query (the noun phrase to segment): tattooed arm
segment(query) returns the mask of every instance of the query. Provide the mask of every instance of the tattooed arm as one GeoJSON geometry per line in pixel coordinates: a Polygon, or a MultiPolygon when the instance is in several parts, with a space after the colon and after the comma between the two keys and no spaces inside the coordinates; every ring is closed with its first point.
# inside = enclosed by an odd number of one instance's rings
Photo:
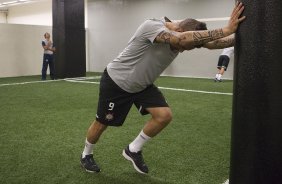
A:
{"type": "MultiPolygon", "coordinates": [[[[237,29],[240,22],[242,22],[245,18],[245,16],[240,17],[241,13],[243,12],[244,8],[243,4],[238,2],[234,8],[227,26],[223,28],[213,30],[193,31],[182,32],[178,32],[171,30],[166,30],[162,32],[156,37],[155,42],[160,43],[165,43],[170,44],[171,48],[179,50],[179,51],[188,50],[194,49],[196,47],[200,47],[208,43],[209,42],[217,40],[228,36],[236,32],[237,29]]],[[[220,41],[219,40],[218,45],[220,41]]]]}
{"type": "Polygon", "coordinates": [[[234,46],[235,42],[235,35],[233,34],[229,36],[224,38],[220,39],[210,42],[207,43],[203,45],[204,48],[213,49],[221,49],[234,46]]]}
{"type": "Polygon", "coordinates": [[[156,37],[155,42],[160,43],[165,43],[170,44],[172,48],[182,51],[185,50],[190,50],[196,48],[194,47],[202,46],[207,43],[227,36],[233,33],[227,28],[221,28],[223,29],[208,30],[200,31],[196,31],[178,32],[167,30],[162,32],[156,37]]]}

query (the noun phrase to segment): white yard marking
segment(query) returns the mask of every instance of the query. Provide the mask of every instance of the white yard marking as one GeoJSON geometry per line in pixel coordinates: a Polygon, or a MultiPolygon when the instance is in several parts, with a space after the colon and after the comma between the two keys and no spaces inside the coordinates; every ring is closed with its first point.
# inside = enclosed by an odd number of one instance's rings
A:
{"type": "Polygon", "coordinates": [[[66,79],[64,80],[68,82],[81,83],[94,84],[100,84],[100,82],[87,81],[77,80],[70,79],[66,79]]]}
{"type": "MultiPolygon", "coordinates": [[[[86,77],[70,78],[62,79],[52,80],[48,80],[34,81],[24,82],[16,83],[0,84],[0,87],[6,86],[21,85],[27,84],[40,83],[52,82],[63,81],[67,81],[71,80],[69,81],[73,82],[87,80],[95,79],[99,79],[102,77],[98,76],[93,76],[95,77],[86,77]]],[[[86,82],[88,81],[84,81],[86,82]]]]}
{"type": "MultiPolygon", "coordinates": [[[[43,83],[50,82],[63,81],[77,83],[95,84],[100,84],[99,82],[91,81],[86,81],[88,80],[95,79],[99,79],[100,77],[101,76],[97,76],[93,77],[84,77],[74,78],[70,78],[55,80],[37,81],[24,82],[20,83],[16,83],[0,84],[0,87],[7,86],[20,85],[36,83],[43,83]]],[[[162,87],[160,85],[159,89],[167,90],[178,91],[188,92],[199,93],[208,94],[225,95],[231,96],[234,94],[230,93],[219,92],[205,91],[200,90],[182,89],[178,88],[162,87]]]]}
{"type": "Polygon", "coordinates": [[[33,81],[27,82],[15,83],[1,84],[0,83],[0,87],[7,86],[22,85],[28,84],[39,83],[45,83],[50,82],[61,81],[63,80],[47,80],[45,81],[33,81]]]}
{"type": "Polygon", "coordinates": [[[201,93],[212,94],[227,95],[234,95],[231,93],[215,92],[206,91],[196,90],[182,89],[174,88],[162,87],[158,87],[159,89],[163,89],[177,91],[183,91],[188,92],[201,93]]]}

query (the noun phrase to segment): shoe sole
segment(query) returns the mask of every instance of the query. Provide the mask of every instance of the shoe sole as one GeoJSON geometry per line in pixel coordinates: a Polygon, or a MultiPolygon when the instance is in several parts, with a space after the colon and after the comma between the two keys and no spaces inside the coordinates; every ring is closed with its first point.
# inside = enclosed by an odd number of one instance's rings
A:
{"type": "Polygon", "coordinates": [[[148,174],[146,173],[141,171],[136,165],[132,158],[126,154],[125,150],[123,150],[123,154],[122,152],[123,157],[129,161],[131,161],[133,165],[135,170],[140,173],[143,174],[148,174]]]}
{"type": "Polygon", "coordinates": [[[98,173],[102,170],[100,169],[99,171],[95,171],[89,170],[84,167],[82,163],[80,164],[82,168],[83,169],[87,172],[92,173],[98,173]]]}
{"type": "Polygon", "coordinates": [[[214,82],[222,82],[222,80],[218,80],[214,79],[214,82]]]}

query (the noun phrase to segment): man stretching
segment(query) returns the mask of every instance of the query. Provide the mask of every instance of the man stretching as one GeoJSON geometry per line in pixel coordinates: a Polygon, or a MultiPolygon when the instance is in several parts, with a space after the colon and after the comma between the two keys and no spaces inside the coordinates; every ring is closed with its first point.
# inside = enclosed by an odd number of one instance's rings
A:
{"type": "Polygon", "coordinates": [[[236,31],[238,26],[246,17],[240,17],[244,7],[241,3],[237,3],[231,15],[228,25],[223,28],[212,30],[206,30],[206,24],[193,19],[188,19],[178,22],[172,22],[168,18],[162,19],[150,19],[141,24],[128,43],[127,47],[111,62],[107,66],[101,78],[98,107],[95,121],[91,125],[88,130],[84,149],[81,156],[81,164],[84,169],[89,172],[99,172],[100,168],[93,159],[93,149],[102,134],[108,126],[121,126],[125,120],[130,108],[134,104],[142,115],[149,114],[152,116],[145,125],[138,136],[123,150],[122,155],[128,160],[132,162],[136,171],[143,174],[148,173],[149,169],[145,163],[141,151],[144,144],[159,133],[172,121],[172,113],[163,95],[153,83],[167,67],[177,56],[181,51],[204,47],[210,49],[220,49],[234,45],[234,37],[230,36],[236,31]]]}

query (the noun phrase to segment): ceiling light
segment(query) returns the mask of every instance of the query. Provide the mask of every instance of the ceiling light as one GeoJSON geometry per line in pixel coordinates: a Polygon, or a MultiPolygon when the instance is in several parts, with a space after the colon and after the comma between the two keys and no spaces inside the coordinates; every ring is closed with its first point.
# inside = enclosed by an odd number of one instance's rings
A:
{"type": "Polygon", "coordinates": [[[30,0],[18,0],[16,1],[9,1],[1,3],[0,4],[0,8],[5,7],[13,6],[16,5],[28,3],[33,2],[30,0]]]}
{"type": "Polygon", "coordinates": [[[13,4],[18,2],[16,1],[10,1],[8,2],[3,2],[2,5],[8,5],[13,4]]]}

